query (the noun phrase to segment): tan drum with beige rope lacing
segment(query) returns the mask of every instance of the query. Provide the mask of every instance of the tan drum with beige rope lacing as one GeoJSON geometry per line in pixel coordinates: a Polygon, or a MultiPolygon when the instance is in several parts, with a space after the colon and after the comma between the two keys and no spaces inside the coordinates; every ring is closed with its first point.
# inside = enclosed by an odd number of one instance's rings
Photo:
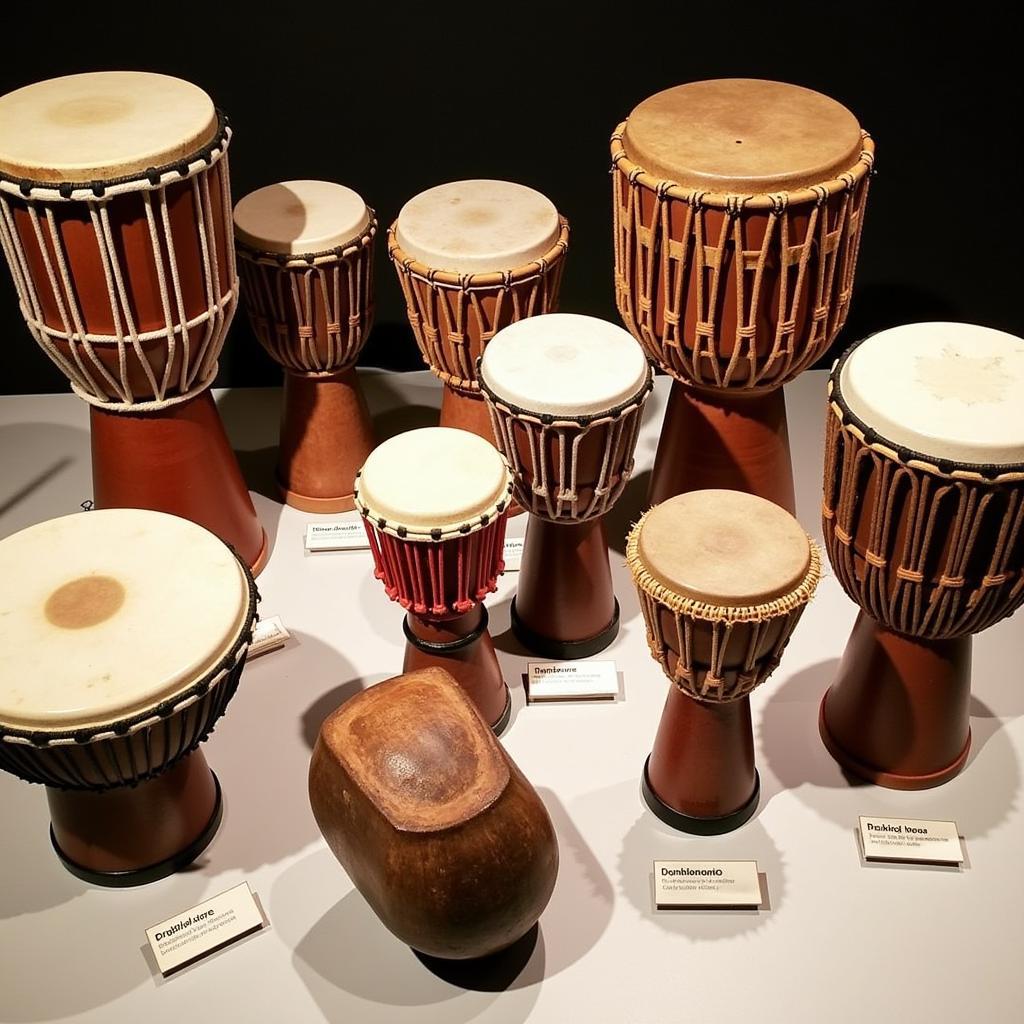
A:
{"type": "Polygon", "coordinates": [[[834,100],[798,86],[760,80],[730,79],[680,85],[642,101],[612,135],[616,302],[624,322],[650,356],[675,382],[652,480],[651,501],[700,487],[734,487],[762,495],[793,511],[792,477],[781,387],[825,353],[845,321],[849,307],[874,152],[873,142],[846,108],[834,100]]]}

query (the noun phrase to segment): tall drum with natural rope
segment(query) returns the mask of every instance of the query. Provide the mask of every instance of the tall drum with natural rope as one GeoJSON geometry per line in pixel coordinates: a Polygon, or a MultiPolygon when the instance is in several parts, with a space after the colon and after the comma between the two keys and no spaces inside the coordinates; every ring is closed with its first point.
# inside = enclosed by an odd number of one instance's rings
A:
{"type": "Polygon", "coordinates": [[[354,476],[374,446],[372,422],[354,369],[373,322],[373,254],[377,223],[373,212],[353,189],[331,182],[301,180],[269,185],[245,196],[235,207],[234,222],[245,303],[253,330],[262,346],[285,370],[284,403],[277,471],[277,486],[288,504],[307,512],[332,513],[354,509],[354,476]]]}
{"type": "Polygon", "coordinates": [[[0,238],[29,331],[68,378],[75,393],[90,404],[95,505],[153,508],[193,519],[230,543],[251,566],[259,569],[266,554],[265,538],[209,391],[237,303],[238,285],[231,235],[231,205],[227,153],[232,131],[204,91],[182,80],[143,72],[99,72],[43,81],[0,97],[0,238]]]}
{"type": "Polygon", "coordinates": [[[471,431],[493,443],[490,420],[478,387],[476,363],[491,338],[502,328],[522,319],[556,310],[570,227],[551,201],[539,192],[518,183],[490,180],[467,180],[436,186],[407,201],[388,233],[388,249],[406,300],[408,318],[425,363],[445,385],[439,425],[471,431]]]}
{"type": "Polygon", "coordinates": [[[783,386],[825,353],[847,318],[874,152],[873,142],[846,107],[809,89],[769,81],[730,79],[680,85],[644,100],[616,130],[611,139],[616,301],[622,320],[661,369],[674,378],[651,483],[651,501],[656,503],[676,493],[708,487],[736,488],[763,496],[793,512],[794,497],[783,386]]]}
{"type": "Polygon", "coordinates": [[[836,677],[821,706],[820,729],[827,748],[847,771],[893,789],[923,789],[944,783],[964,767],[970,748],[971,637],[1013,613],[1024,603],[1024,339],[967,323],[919,323],[877,332],[845,352],[830,377],[824,473],[823,535],[837,579],[861,609],[836,677]]]}

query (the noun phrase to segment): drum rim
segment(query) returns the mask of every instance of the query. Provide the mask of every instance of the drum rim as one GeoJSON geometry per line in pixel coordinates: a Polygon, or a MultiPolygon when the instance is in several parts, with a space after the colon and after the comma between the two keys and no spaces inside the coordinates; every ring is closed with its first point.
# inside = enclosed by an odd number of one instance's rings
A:
{"type": "Polygon", "coordinates": [[[770,601],[744,606],[726,606],[686,597],[674,592],[654,576],[644,562],[639,549],[639,541],[643,525],[652,509],[647,509],[631,529],[626,541],[626,561],[636,587],[661,605],[675,613],[713,624],[763,622],[783,617],[808,604],[814,595],[822,574],[822,557],[819,545],[803,530],[809,549],[808,567],[799,583],[790,591],[770,601]]]}
{"type": "Polygon", "coordinates": [[[538,423],[544,426],[557,426],[566,425],[584,428],[606,420],[615,420],[634,409],[640,410],[646,402],[654,388],[654,374],[650,359],[644,351],[645,360],[647,364],[645,380],[635,394],[602,412],[585,414],[572,414],[546,413],[521,407],[500,397],[485,381],[481,372],[482,356],[478,357],[476,364],[477,376],[480,390],[488,404],[508,414],[514,418],[538,423]]]}
{"type": "Polygon", "coordinates": [[[969,462],[938,458],[892,440],[868,424],[852,410],[842,393],[840,381],[843,367],[859,346],[883,331],[875,331],[852,343],[834,363],[829,375],[827,390],[829,407],[838,420],[841,427],[850,431],[865,445],[879,454],[901,464],[947,478],[993,484],[1024,481],[1024,462],[998,464],[969,462]]]}
{"type": "Polygon", "coordinates": [[[373,511],[363,500],[360,494],[359,487],[362,469],[355,475],[353,500],[355,507],[365,522],[369,522],[374,528],[401,541],[438,543],[470,535],[498,522],[511,504],[513,489],[513,477],[507,460],[503,454],[495,449],[496,454],[500,457],[504,465],[507,478],[503,497],[461,523],[444,527],[427,528],[410,526],[383,517],[373,511]]]}
{"type": "Polygon", "coordinates": [[[564,257],[568,250],[569,238],[569,223],[566,217],[558,212],[559,228],[558,238],[549,250],[535,260],[517,267],[506,270],[462,274],[430,267],[406,254],[397,241],[396,231],[398,222],[396,218],[387,231],[387,243],[388,256],[398,272],[423,281],[431,286],[466,291],[489,290],[501,287],[508,288],[513,285],[541,276],[564,257]]]}
{"type": "Polygon", "coordinates": [[[70,201],[86,201],[105,198],[108,190],[117,194],[158,188],[177,180],[186,180],[217,163],[225,154],[233,134],[227,116],[221,109],[215,107],[217,128],[210,140],[197,150],[178,160],[160,165],[148,167],[135,172],[110,178],[85,181],[47,182],[25,177],[14,177],[0,170],[0,190],[27,199],[70,201]]]}
{"type": "Polygon", "coordinates": [[[31,729],[9,726],[0,720],[0,743],[16,743],[36,748],[45,748],[70,744],[78,746],[114,739],[125,739],[162,720],[171,718],[179,710],[183,710],[227,679],[231,672],[243,665],[251,640],[252,629],[258,619],[257,607],[260,597],[254,578],[248,566],[231,545],[225,544],[243,573],[246,590],[246,609],[239,632],[226,652],[197,680],[146,710],[121,718],[116,718],[82,727],[31,729]]]}
{"type": "Polygon", "coordinates": [[[325,250],[289,254],[260,249],[250,246],[239,238],[236,230],[234,236],[234,243],[239,256],[252,263],[283,268],[307,269],[312,266],[342,261],[352,255],[363,251],[374,239],[378,230],[378,220],[375,209],[367,205],[368,222],[358,235],[342,244],[325,250]]]}
{"type": "Polygon", "coordinates": [[[632,185],[638,185],[656,193],[659,197],[678,200],[697,208],[713,208],[736,214],[749,210],[783,212],[788,206],[809,203],[823,204],[830,196],[852,190],[868,175],[874,173],[875,147],[872,136],[862,128],[861,133],[863,148],[858,159],[851,168],[832,179],[791,191],[763,193],[716,192],[695,188],[688,188],[672,180],[659,178],[628,157],[623,140],[628,119],[622,121],[613,132],[610,142],[612,169],[624,175],[632,185]]]}

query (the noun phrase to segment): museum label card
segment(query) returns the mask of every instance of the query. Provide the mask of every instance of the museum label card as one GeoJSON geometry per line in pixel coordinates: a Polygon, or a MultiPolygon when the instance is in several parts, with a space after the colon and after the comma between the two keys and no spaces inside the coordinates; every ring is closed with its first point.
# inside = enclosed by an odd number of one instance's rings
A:
{"type": "Polygon", "coordinates": [[[242,883],[148,929],[146,935],[160,971],[165,977],[249,934],[262,929],[264,925],[263,916],[247,883],[242,883]]]}
{"type": "Polygon", "coordinates": [[[247,656],[249,660],[281,648],[291,636],[278,615],[266,618],[261,618],[254,627],[247,656]]]}
{"type": "Polygon", "coordinates": [[[525,538],[521,537],[507,537],[504,542],[503,557],[505,564],[505,571],[519,571],[520,567],[525,538]]]}
{"type": "Polygon", "coordinates": [[[655,909],[742,909],[759,908],[763,902],[756,861],[654,861],[655,909]]]}
{"type": "Polygon", "coordinates": [[[956,822],[907,819],[882,818],[860,816],[859,825],[865,860],[960,865],[965,860],[956,822]]]}
{"type": "Polygon", "coordinates": [[[553,663],[528,663],[527,684],[527,697],[529,702],[613,700],[618,696],[619,689],[616,665],[614,661],[566,661],[553,663]]]}
{"type": "Polygon", "coordinates": [[[330,523],[307,523],[305,534],[305,547],[308,552],[364,549],[370,546],[361,517],[330,523]]]}

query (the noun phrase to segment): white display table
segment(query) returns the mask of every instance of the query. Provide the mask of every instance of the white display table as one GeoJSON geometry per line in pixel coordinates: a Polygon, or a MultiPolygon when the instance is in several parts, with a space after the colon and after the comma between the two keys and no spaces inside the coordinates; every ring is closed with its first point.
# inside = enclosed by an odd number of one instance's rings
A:
{"type": "MultiPolygon", "coordinates": [[[[517,977],[438,977],[381,926],[322,842],[308,806],[305,773],[321,719],[359,689],[401,671],[403,614],[371,576],[369,551],[305,555],[302,532],[312,517],[253,494],[274,549],[259,582],[263,616],[280,615],[295,640],[247,666],[239,691],[204,750],[227,796],[225,819],[217,838],[192,870],[141,889],[94,889],[63,871],[49,845],[44,790],[0,775],[0,1020],[174,1021],[521,1022],[640,1024],[671,1022],[1019,1021],[1024,1006],[1021,771],[1024,754],[1024,617],[1004,622],[975,640],[972,756],[963,775],[937,791],[908,794],[849,784],[822,747],[817,731],[818,708],[857,611],[830,575],[824,580],[773,678],[751,698],[763,799],[754,820],[725,838],[689,838],[673,833],[644,807],[638,785],[668,684],[648,652],[637,601],[621,554],[625,530],[642,508],[669,383],[662,377],[647,408],[635,476],[609,523],[622,631],[609,652],[623,676],[625,698],[611,705],[525,705],[521,680],[527,662],[508,630],[516,574],[506,574],[488,604],[492,631],[514,700],[513,720],[502,741],[543,797],[556,826],[562,855],[558,882],[531,957],[517,977]],[[258,895],[271,927],[164,982],[145,951],[145,928],[246,879],[258,895]],[[654,859],[756,859],[766,877],[771,908],[748,912],[653,912],[651,873],[654,859]],[[967,844],[964,870],[863,865],[854,832],[859,814],[956,819],[967,844]]],[[[87,406],[70,395],[0,398],[0,535],[77,509],[91,494],[87,406]]],[[[787,388],[800,520],[817,537],[825,374],[810,371],[787,388]]],[[[279,411],[279,390],[222,392],[217,399],[250,485],[269,492],[279,411]]],[[[427,373],[403,374],[362,373],[380,437],[435,421],[441,389],[427,373]]],[[[509,524],[513,536],[526,529],[522,515],[509,524]]]]}

